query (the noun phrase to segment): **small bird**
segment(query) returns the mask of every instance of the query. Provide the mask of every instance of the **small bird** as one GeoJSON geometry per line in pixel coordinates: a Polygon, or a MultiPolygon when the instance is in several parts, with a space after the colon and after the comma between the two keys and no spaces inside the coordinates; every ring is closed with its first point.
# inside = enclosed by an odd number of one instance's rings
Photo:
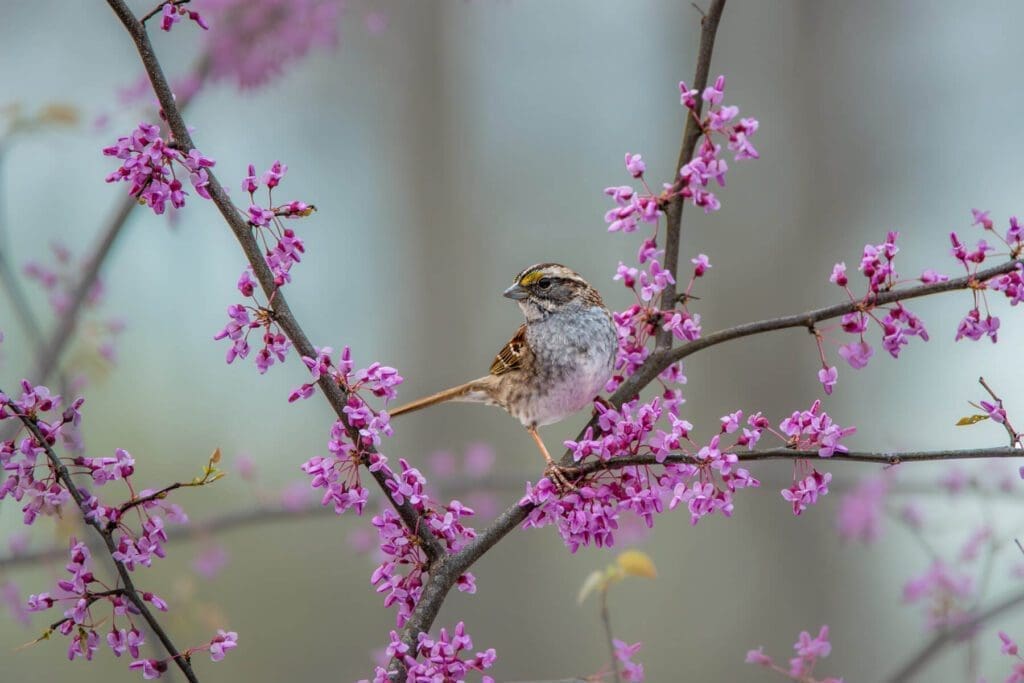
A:
{"type": "Polygon", "coordinates": [[[517,302],[526,320],[494,359],[488,375],[420,399],[391,411],[393,417],[447,401],[476,402],[501,407],[522,423],[535,441],[547,463],[545,471],[562,490],[573,488],[562,469],[554,461],[537,432],[537,427],[557,423],[592,403],[611,377],[618,347],[616,327],[598,292],[573,270],[556,263],[540,263],[521,271],[502,295],[517,302]]]}

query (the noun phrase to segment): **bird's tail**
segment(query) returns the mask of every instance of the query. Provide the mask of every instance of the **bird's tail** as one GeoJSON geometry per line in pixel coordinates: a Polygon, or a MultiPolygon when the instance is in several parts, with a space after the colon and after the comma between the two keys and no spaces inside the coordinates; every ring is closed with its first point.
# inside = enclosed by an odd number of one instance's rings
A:
{"type": "Polygon", "coordinates": [[[474,402],[489,402],[489,396],[485,389],[487,378],[480,378],[425,397],[388,411],[391,418],[407,413],[412,412],[437,404],[449,401],[474,402]]]}

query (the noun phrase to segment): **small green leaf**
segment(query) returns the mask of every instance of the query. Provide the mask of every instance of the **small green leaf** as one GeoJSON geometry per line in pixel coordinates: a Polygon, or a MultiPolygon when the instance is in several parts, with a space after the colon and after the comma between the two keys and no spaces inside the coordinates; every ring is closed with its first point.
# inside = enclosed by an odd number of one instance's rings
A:
{"type": "Polygon", "coordinates": [[[979,414],[973,414],[975,415],[966,416],[961,418],[957,421],[956,426],[969,426],[985,420],[989,419],[989,415],[979,414]]]}

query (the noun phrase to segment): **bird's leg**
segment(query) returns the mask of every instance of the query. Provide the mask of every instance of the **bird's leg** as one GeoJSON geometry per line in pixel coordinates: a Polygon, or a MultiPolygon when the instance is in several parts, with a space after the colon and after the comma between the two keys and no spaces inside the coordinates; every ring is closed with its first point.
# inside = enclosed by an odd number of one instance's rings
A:
{"type": "Polygon", "coordinates": [[[549,477],[557,489],[561,492],[572,491],[576,490],[576,486],[569,481],[566,476],[566,471],[575,468],[565,468],[555,462],[548,451],[537,431],[535,426],[530,426],[527,429],[537,445],[547,464],[545,470],[545,475],[549,477]]]}

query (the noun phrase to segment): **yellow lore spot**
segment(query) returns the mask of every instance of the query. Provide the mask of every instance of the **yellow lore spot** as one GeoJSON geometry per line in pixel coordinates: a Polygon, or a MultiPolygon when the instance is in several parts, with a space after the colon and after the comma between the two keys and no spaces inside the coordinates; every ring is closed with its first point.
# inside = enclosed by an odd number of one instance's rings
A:
{"type": "Polygon", "coordinates": [[[522,286],[529,286],[535,283],[543,277],[544,275],[543,271],[539,270],[534,270],[522,276],[519,283],[522,286]]]}

